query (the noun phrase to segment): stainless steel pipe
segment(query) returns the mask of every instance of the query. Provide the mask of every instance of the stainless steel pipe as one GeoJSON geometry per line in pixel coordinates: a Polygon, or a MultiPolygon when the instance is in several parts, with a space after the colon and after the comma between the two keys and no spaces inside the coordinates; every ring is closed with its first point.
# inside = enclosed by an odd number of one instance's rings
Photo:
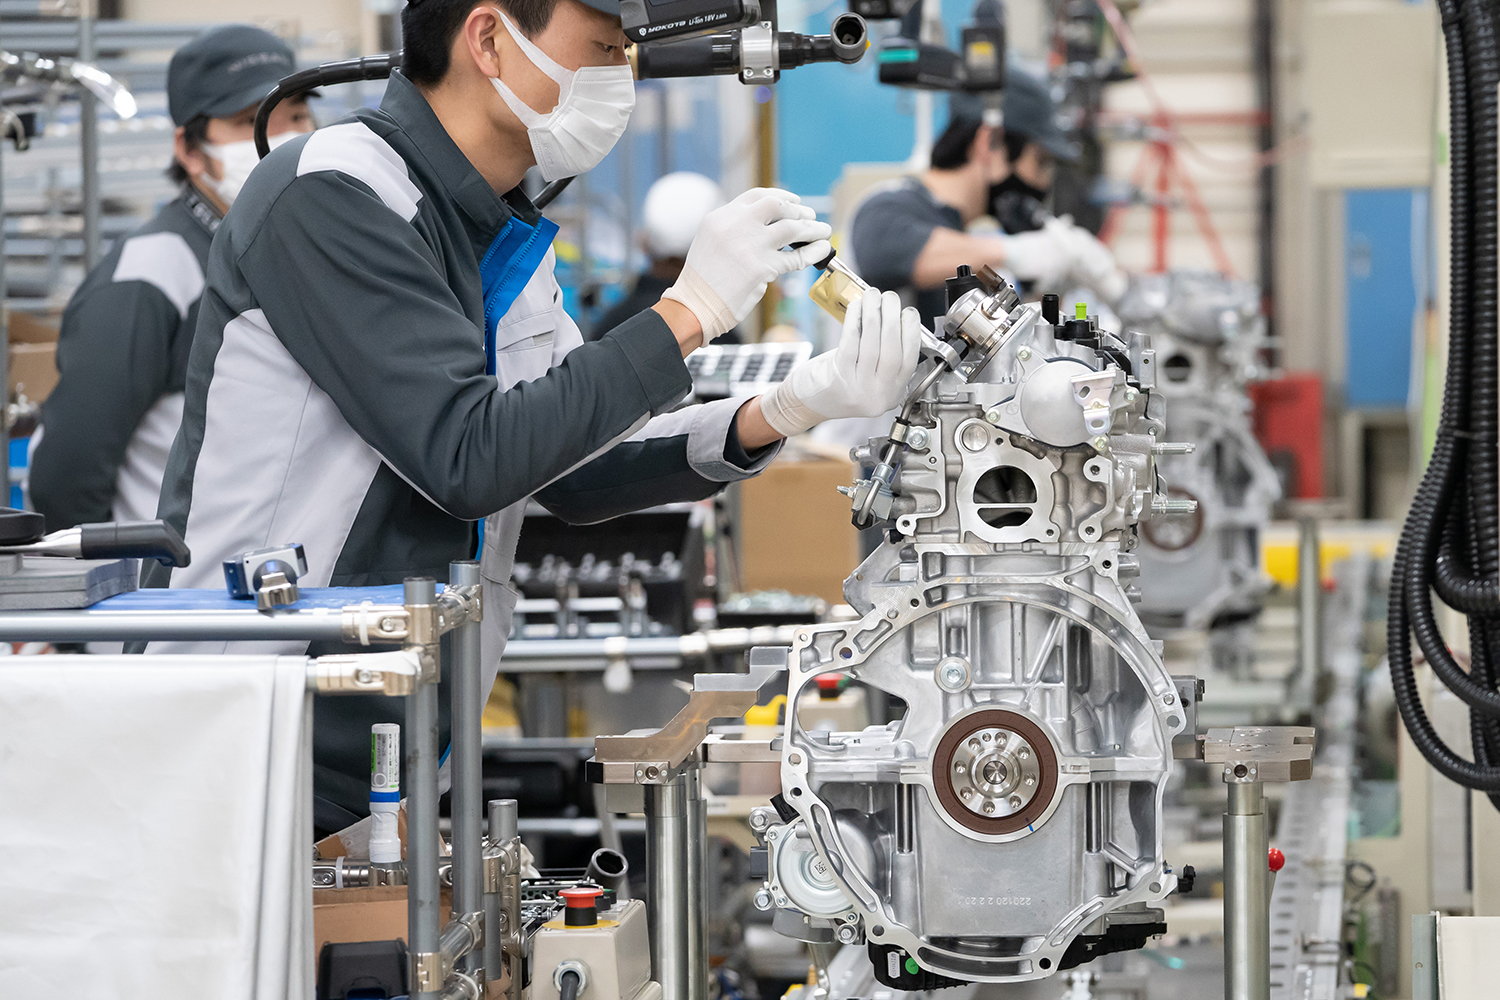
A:
{"type": "MultiPolygon", "coordinates": [[[[85,271],[90,270],[99,262],[101,251],[102,208],[100,168],[99,99],[86,87],[78,90],[80,124],[81,190],[83,225],[83,262],[85,271]]],[[[78,60],[91,64],[97,62],[97,50],[95,38],[97,0],[80,0],[78,7],[78,60]]]]}
{"type": "Polygon", "coordinates": [[[709,975],[708,933],[707,822],[707,807],[699,768],[692,768],[685,773],[686,791],[687,848],[684,868],[688,891],[687,986],[686,1000],[707,1000],[709,975]]]}
{"type": "Polygon", "coordinates": [[[1269,1000],[1270,988],[1268,829],[1262,783],[1228,783],[1228,807],[1223,819],[1224,878],[1224,954],[1226,1000],[1269,1000]]]}
{"type": "Polygon", "coordinates": [[[663,988],[663,1000],[689,1000],[688,926],[690,893],[687,881],[688,828],[686,779],[680,776],[669,784],[645,786],[643,790],[646,816],[647,896],[648,933],[653,977],[663,988]]]}
{"type": "Polygon", "coordinates": [[[1298,564],[1298,685],[1310,696],[1315,690],[1316,680],[1321,671],[1322,650],[1321,603],[1322,598],[1319,523],[1315,518],[1303,516],[1299,521],[1298,564]]]}
{"type": "MultiPolygon", "coordinates": [[[[471,914],[481,920],[484,907],[482,858],[483,844],[482,734],[481,717],[487,693],[482,690],[479,622],[467,620],[451,631],[451,666],[451,800],[453,876],[453,913],[455,920],[471,914]]],[[[468,560],[450,563],[449,587],[479,586],[480,582],[479,562],[468,560]]],[[[466,954],[455,966],[461,972],[484,975],[484,956],[477,948],[466,954]]]]}
{"type": "MultiPolygon", "coordinates": [[[[408,944],[413,967],[410,984],[411,1000],[435,1000],[443,986],[440,954],[438,787],[438,685],[436,677],[419,683],[406,700],[405,747],[407,798],[408,944]],[[424,977],[428,988],[421,988],[424,977]]],[[[436,598],[435,581],[429,578],[406,579],[404,597],[407,608],[422,608],[434,605],[436,598]]]]}

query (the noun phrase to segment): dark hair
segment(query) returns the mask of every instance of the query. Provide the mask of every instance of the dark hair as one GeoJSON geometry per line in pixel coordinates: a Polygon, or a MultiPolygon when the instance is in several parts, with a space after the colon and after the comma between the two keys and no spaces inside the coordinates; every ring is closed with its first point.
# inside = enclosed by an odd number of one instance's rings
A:
{"type": "MultiPolygon", "coordinates": [[[[207,134],[210,118],[207,114],[198,114],[188,120],[183,126],[185,143],[189,150],[196,150],[207,141],[207,134]]],[[[179,185],[187,184],[191,180],[186,170],[174,156],[166,172],[170,180],[179,185]]]]}
{"type": "MultiPolygon", "coordinates": [[[[451,53],[454,41],[470,12],[488,0],[410,0],[401,13],[401,28],[403,49],[402,72],[412,83],[433,87],[441,82],[449,70],[451,53]]],[[[558,0],[498,0],[499,5],[524,35],[533,37],[549,25],[558,0]]]]}
{"type": "Polygon", "coordinates": [[[934,144],[929,162],[933,169],[946,170],[957,170],[969,162],[969,150],[982,123],[981,119],[965,116],[950,119],[949,124],[934,144]]]}

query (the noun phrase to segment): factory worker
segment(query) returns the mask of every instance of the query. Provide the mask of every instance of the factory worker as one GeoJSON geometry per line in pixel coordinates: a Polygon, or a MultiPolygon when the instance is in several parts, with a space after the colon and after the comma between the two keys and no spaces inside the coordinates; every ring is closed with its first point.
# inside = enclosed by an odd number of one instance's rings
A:
{"type": "MultiPolygon", "coordinates": [[[[116,243],[80,285],[65,310],[57,348],[58,384],[44,404],[30,471],[30,497],[52,530],[87,522],[154,519],[167,456],[181,419],[186,372],[212,237],[257,160],[251,134],[257,106],[279,79],[295,70],[292,49],[269,32],[250,26],[226,26],[210,30],[174,53],[167,70],[168,109],[176,126],[173,159],[168,172],[181,191],[149,221],[116,243]]],[[[305,99],[278,106],[269,124],[276,143],[313,128],[305,99]]]]}
{"type": "MultiPolygon", "coordinates": [[[[915,369],[920,338],[916,317],[893,296],[868,295],[850,315],[838,349],[810,360],[767,395],[673,410],[692,387],[684,356],[741,321],[777,276],[810,265],[830,253],[830,229],[788,192],[757,188],[707,215],[688,250],[682,275],[655,305],[589,345],[563,309],[550,246],[555,230],[518,187],[533,164],[548,182],[585,172],[600,162],[623,133],[635,100],[617,0],[417,0],[402,12],[403,66],[391,76],[380,106],[284,144],[258,166],[213,243],[206,294],[189,366],[187,403],[163,488],[159,514],[182,530],[194,557],[190,569],[148,568],[148,586],[219,587],[222,559],[271,543],[302,542],[309,566],[305,586],[394,584],[414,574],[446,578],[450,561],[472,557],[484,517],[482,572],[485,587],[482,659],[492,680],[516,599],[507,585],[527,501],[533,498],[569,522],[592,522],[665,502],[701,499],[764,469],[783,439],[829,417],[881,412],[897,402],[915,369]]],[[[338,830],[367,810],[370,724],[401,720],[399,700],[358,696],[315,701],[315,826],[338,830]]],[[[240,644],[152,644],[150,651],[245,649],[240,644]]],[[[268,644],[280,652],[301,652],[306,644],[268,644]]]]}
{"type": "MultiPolygon", "coordinates": [[[[588,335],[587,339],[597,339],[627,319],[651,307],[679,277],[686,263],[686,254],[701,224],[708,214],[725,203],[723,192],[709,177],[690,171],[676,171],[657,179],[649,189],[642,209],[642,241],[650,260],[650,267],[640,274],[631,293],[604,314],[588,335]]],[[[719,343],[739,343],[737,331],[732,331],[719,338],[719,343]]]]}
{"type": "Polygon", "coordinates": [[[1116,302],[1128,288],[1128,278],[1117,265],[1110,250],[1090,232],[1066,219],[1053,216],[1049,206],[1057,162],[1075,163],[1080,151],[1059,126],[1058,111],[1045,81],[1012,65],[1008,70],[1003,102],[1004,139],[1008,166],[1008,176],[992,187],[990,197],[991,213],[1004,233],[1017,234],[1050,228],[1072,247],[1072,279],[1108,302],[1116,302]]]}
{"type": "Polygon", "coordinates": [[[925,322],[931,324],[946,311],[945,281],[963,264],[977,269],[985,264],[1011,275],[1039,291],[1053,290],[1067,283],[1077,265],[1078,244],[1056,226],[1014,235],[967,232],[970,225],[990,212],[990,193],[1009,173],[1002,129],[985,123],[978,99],[964,93],[950,96],[950,121],[932,148],[929,170],[870,193],[856,211],[850,226],[850,254],[854,268],[874,287],[896,291],[918,308],[925,322]]]}

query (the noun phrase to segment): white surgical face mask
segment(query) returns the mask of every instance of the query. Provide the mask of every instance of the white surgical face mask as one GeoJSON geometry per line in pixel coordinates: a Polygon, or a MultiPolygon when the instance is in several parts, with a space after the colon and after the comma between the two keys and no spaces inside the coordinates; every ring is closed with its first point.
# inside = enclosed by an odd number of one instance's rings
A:
{"type": "MultiPolygon", "coordinates": [[[[232,205],[250,174],[260,159],[253,140],[244,140],[220,145],[204,144],[199,148],[206,154],[219,162],[222,176],[217,181],[206,174],[200,175],[200,181],[212,190],[226,206],[232,205]]],[[[295,130],[268,137],[269,145],[273,149],[301,134],[295,130]]]]}
{"type": "Polygon", "coordinates": [[[636,101],[632,73],[629,65],[584,67],[575,71],[562,67],[521,34],[498,8],[496,12],[519,47],[534,65],[559,85],[559,100],[551,113],[538,113],[523,102],[507,85],[497,78],[491,82],[512,111],[527,128],[530,142],[543,177],[549,182],[581,174],[598,165],[623,134],[636,101]]]}

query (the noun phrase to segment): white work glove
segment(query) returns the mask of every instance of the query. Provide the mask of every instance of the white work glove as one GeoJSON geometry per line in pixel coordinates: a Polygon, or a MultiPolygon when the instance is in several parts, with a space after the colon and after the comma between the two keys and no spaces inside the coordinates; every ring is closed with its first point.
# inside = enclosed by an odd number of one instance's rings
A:
{"type": "Polygon", "coordinates": [[[1097,294],[1107,303],[1117,303],[1128,289],[1129,279],[1118,266],[1111,251],[1091,233],[1065,219],[1052,219],[1046,226],[1055,229],[1071,249],[1072,262],[1071,275],[1075,281],[1097,294]]]}
{"type": "Polygon", "coordinates": [[[1006,253],[1004,268],[1021,280],[1033,282],[1037,291],[1051,291],[1063,283],[1074,267],[1074,248],[1066,233],[1050,224],[1042,229],[1002,237],[1006,253]]]}
{"type": "Polygon", "coordinates": [[[811,265],[831,255],[831,226],[817,221],[814,210],[801,204],[797,195],[780,189],[756,187],[707,215],[689,248],[683,273],[661,297],[679,302],[693,312],[702,325],[705,344],[735,327],[762,298],[769,282],[782,275],[811,265]],[[782,249],[795,242],[808,244],[796,250],[782,249]]]}
{"type": "Polygon", "coordinates": [[[890,291],[882,293],[867,292],[848,307],[838,348],[799,364],[777,388],[761,397],[762,412],[770,426],[787,437],[800,433],[827,419],[846,417],[876,417],[900,404],[917,365],[922,332],[917,309],[901,308],[899,296],[890,291]]]}

